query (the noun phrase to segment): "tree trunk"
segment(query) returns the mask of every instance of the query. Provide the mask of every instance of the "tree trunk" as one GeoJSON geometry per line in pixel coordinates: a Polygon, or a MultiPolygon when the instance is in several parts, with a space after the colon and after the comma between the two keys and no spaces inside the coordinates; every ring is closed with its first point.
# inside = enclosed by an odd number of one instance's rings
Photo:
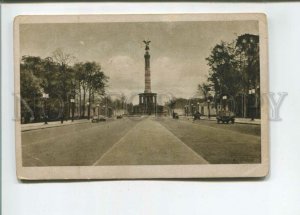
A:
{"type": "Polygon", "coordinates": [[[82,117],[85,117],[85,105],[86,101],[85,103],[86,99],[86,90],[84,86],[83,88],[83,100],[82,111],[83,109],[82,117]]]}
{"type": "Polygon", "coordinates": [[[89,93],[88,102],[88,119],[90,119],[90,113],[91,99],[91,90],[89,87],[88,95],[89,93]]]}
{"type": "MultiPolygon", "coordinates": [[[[92,92],[92,103],[94,104],[95,103],[95,99],[94,92],[92,92]]],[[[96,111],[95,107],[93,107],[93,116],[95,116],[95,111],[96,111]]]]}
{"type": "Polygon", "coordinates": [[[247,98],[246,100],[247,96],[246,95],[248,94],[244,93],[243,96],[243,112],[244,116],[242,117],[247,118],[247,101],[246,103],[247,98]]]}
{"type": "Polygon", "coordinates": [[[82,97],[81,92],[81,85],[79,81],[79,117],[82,116],[82,98],[81,95],[82,97]]]}

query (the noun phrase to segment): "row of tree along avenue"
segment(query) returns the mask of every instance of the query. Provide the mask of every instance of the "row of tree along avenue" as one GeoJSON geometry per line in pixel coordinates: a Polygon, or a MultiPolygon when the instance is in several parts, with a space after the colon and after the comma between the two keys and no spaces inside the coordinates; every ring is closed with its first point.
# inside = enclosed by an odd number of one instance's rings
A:
{"type": "Polygon", "coordinates": [[[207,82],[199,85],[198,89],[203,96],[205,101],[211,102],[213,99],[215,108],[220,109],[227,109],[234,112],[239,117],[243,117],[260,118],[260,73],[259,50],[259,36],[248,34],[238,36],[233,42],[229,43],[223,41],[213,47],[210,55],[206,59],[210,68],[207,82]]]}
{"type": "MultiPolygon", "coordinates": [[[[95,62],[79,62],[71,65],[73,58],[72,56],[59,49],[54,52],[52,57],[43,58],[31,56],[23,56],[21,62],[20,68],[21,96],[21,115],[22,123],[45,121],[45,123],[50,120],[61,120],[61,121],[74,119],[74,113],[76,118],[90,118],[92,113],[100,104],[105,96],[105,91],[108,82],[108,78],[104,73],[100,65],[95,62]]],[[[105,112],[110,112],[106,107],[105,112]]]]}

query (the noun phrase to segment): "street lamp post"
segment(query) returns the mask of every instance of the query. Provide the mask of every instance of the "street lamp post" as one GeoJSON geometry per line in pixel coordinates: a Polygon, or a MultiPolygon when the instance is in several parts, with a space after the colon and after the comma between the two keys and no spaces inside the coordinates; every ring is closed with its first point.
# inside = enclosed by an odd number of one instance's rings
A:
{"type": "Polygon", "coordinates": [[[88,121],[90,118],[90,102],[87,102],[88,110],[88,121]]]}
{"type": "Polygon", "coordinates": [[[189,105],[186,105],[186,111],[188,117],[189,115],[189,105]]]}
{"type": "Polygon", "coordinates": [[[74,113],[75,103],[75,99],[73,98],[71,99],[70,100],[70,101],[72,105],[72,119],[71,119],[73,123],[74,119],[74,113]]]}
{"type": "Polygon", "coordinates": [[[33,120],[37,119],[34,117],[36,117],[36,113],[35,102],[35,98],[36,94],[37,93],[33,92],[33,120]]]}
{"type": "Polygon", "coordinates": [[[210,119],[210,99],[207,100],[208,106],[208,119],[210,119]]]}
{"type": "Polygon", "coordinates": [[[192,104],[191,107],[191,115],[195,114],[194,113],[194,104],[192,104]]]}
{"type": "MultiPolygon", "coordinates": [[[[255,94],[255,89],[253,88],[254,89],[250,89],[249,92],[249,97],[250,101],[252,100],[252,102],[250,102],[248,103],[250,104],[249,107],[251,111],[250,114],[251,112],[251,120],[253,121],[255,116],[253,115],[255,115],[254,110],[255,102],[253,98],[254,98],[255,94]]],[[[255,110],[256,112],[256,109],[255,110]]]]}
{"type": "Polygon", "coordinates": [[[104,107],[104,113],[106,117],[107,115],[106,106],[104,104],[103,109],[104,107]]]}
{"type": "Polygon", "coordinates": [[[260,88],[259,84],[256,88],[255,99],[255,117],[258,118],[260,117],[260,113],[259,109],[260,105],[260,88]]]}
{"type": "Polygon", "coordinates": [[[43,92],[42,97],[44,100],[44,124],[48,124],[48,120],[47,107],[47,99],[49,98],[49,94],[44,93],[43,92]]]}
{"type": "Polygon", "coordinates": [[[221,98],[225,101],[224,104],[226,105],[223,105],[224,107],[223,106],[224,110],[226,110],[227,102],[227,96],[225,95],[221,98]]]}
{"type": "Polygon", "coordinates": [[[100,115],[99,117],[100,113],[100,105],[98,104],[96,105],[98,114],[97,115],[97,119],[99,120],[100,115]]]}

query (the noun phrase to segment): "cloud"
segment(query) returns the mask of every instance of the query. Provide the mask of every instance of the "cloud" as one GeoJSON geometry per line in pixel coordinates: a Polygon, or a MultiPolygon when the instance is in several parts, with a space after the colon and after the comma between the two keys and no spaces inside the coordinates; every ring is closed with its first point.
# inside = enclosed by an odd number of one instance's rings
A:
{"type": "Polygon", "coordinates": [[[138,63],[131,58],[131,57],[123,55],[118,55],[107,59],[103,65],[103,69],[110,78],[110,89],[116,91],[121,91],[125,93],[123,94],[127,94],[133,91],[139,91],[139,92],[143,91],[144,83],[144,68],[142,64],[143,63],[138,63]]]}
{"type": "Polygon", "coordinates": [[[206,70],[206,65],[198,60],[177,58],[172,58],[164,56],[158,58],[153,61],[152,66],[151,72],[152,80],[152,89],[157,91],[166,92],[171,92],[178,97],[190,97],[195,93],[197,89],[197,85],[206,80],[206,72],[202,72],[206,70]]]}
{"type": "Polygon", "coordinates": [[[67,53],[73,54],[80,61],[95,61],[101,64],[103,71],[110,77],[109,82],[110,86],[108,90],[112,91],[123,92],[127,94],[144,91],[144,48],[143,39],[148,39],[152,41],[150,46],[151,58],[151,66],[152,92],[163,93],[170,92],[177,97],[191,97],[197,89],[197,85],[206,80],[208,75],[208,68],[205,59],[209,54],[211,48],[222,40],[230,42],[238,35],[246,33],[258,34],[258,26],[256,21],[248,21],[242,22],[238,22],[154,22],[126,23],[122,22],[118,23],[85,23],[75,24],[71,23],[63,24],[30,24],[20,26],[20,43],[21,55],[29,55],[45,57],[51,56],[53,50],[60,47],[67,53]]]}
{"type": "MultiPolygon", "coordinates": [[[[197,91],[197,85],[206,80],[206,75],[205,75],[202,62],[194,61],[190,59],[183,59],[173,58],[166,56],[162,56],[151,60],[151,82],[152,92],[164,94],[166,93],[170,93],[179,97],[191,97],[197,91]]],[[[102,65],[104,72],[110,77],[109,82],[109,91],[117,92],[121,92],[128,96],[133,93],[137,94],[144,91],[144,60],[136,60],[129,56],[125,55],[117,55],[112,57],[107,58],[102,65]]]]}

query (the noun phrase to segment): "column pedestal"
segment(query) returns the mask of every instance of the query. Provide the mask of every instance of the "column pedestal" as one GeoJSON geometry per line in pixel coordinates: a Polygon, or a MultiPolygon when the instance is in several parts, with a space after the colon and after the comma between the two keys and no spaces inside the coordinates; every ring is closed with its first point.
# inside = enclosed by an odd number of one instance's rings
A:
{"type": "Polygon", "coordinates": [[[157,94],[155,93],[143,93],[139,94],[139,110],[140,114],[150,115],[155,114],[156,114],[157,102],[157,94]]]}

